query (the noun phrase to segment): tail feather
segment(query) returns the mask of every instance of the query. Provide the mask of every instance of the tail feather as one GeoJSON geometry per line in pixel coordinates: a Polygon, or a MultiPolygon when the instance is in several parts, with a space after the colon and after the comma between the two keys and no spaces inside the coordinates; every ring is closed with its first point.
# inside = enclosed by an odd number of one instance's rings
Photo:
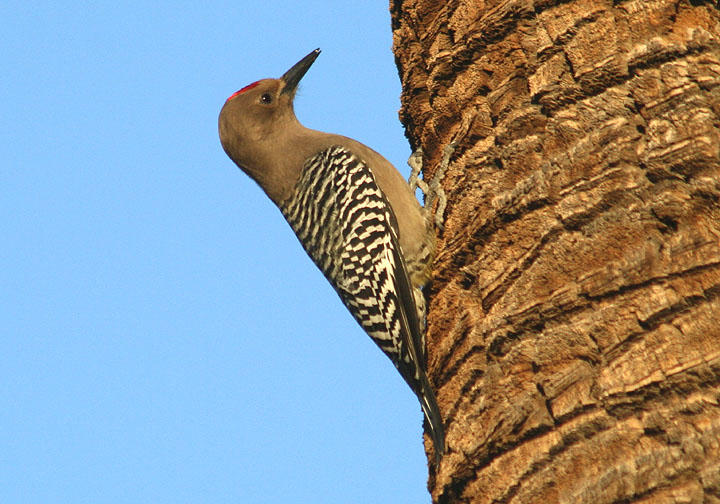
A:
{"type": "Polygon", "coordinates": [[[445,452],[445,435],[443,422],[435,397],[425,373],[421,373],[421,391],[420,398],[421,406],[425,416],[433,443],[434,447],[436,462],[439,463],[445,452]]]}

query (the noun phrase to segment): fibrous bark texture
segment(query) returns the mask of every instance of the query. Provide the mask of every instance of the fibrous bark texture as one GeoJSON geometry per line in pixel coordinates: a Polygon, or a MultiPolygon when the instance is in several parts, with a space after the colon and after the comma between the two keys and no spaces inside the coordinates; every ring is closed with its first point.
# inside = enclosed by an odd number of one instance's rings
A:
{"type": "Polygon", "coordinates": [[[438,178],[447,193],[444,229],[439,232],[428,318],[428,367],[446,425],[448,452],[430,474],[429,486],[434,502],[543,503],[720,502],[720,15],[715,2],[680,0],[392,0],[395,53],[403,86],[401,117],[413,147],[424,149],[425,179],[438,178]]]}

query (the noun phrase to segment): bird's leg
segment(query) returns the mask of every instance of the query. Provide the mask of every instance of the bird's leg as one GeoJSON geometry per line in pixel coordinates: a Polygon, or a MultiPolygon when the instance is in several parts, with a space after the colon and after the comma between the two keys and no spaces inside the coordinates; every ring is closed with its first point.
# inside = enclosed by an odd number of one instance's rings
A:
{"type": "Polygon", "coordinates": [[[423,193],[425,197],[425,202],[424,206],[428,212],[433,213],[433,221],[435,225],[439,230],[443,230],[444,213],[447,202],[446,194],[441,184],[444,175],[456,146],[456,142],[452,141],[444,148],[442,160],[434,176],[429,183],[419,177],[421,173],[423,162],[423,152],[421,148],[415,151],[409,158],[407,162],[411,169],[411,173],[408,182],[412,191],[414,191],[419,188],[423,193]],[[436,201],[438,207],[432,212],[436,201]]]}

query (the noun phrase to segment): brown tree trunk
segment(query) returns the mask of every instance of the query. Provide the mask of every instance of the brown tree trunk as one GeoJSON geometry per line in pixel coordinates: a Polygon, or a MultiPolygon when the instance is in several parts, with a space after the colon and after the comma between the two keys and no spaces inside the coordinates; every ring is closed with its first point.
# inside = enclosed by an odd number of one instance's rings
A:
{"type": "Polygon", "coordinates": [[[434,502],[573,503],[720,502],[720,14],[714,2],[682,0],[392,0],[395,53],[403,85],[401,116],[413,147],[423,149],[426,180],[438,176],[447,194],[444,230],[440,231],[428,317],[428,367],[446,425],[448,453],[429,477],[434,502]]]}

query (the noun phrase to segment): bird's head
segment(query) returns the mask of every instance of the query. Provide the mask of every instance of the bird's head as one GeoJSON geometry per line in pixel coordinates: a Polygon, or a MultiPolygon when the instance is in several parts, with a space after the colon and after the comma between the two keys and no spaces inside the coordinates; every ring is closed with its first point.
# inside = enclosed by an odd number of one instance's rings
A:
{"type": "Polygon", "coordinates": [[[224,104],[219,117],[219,133],[222,146],[230,158],[244,171],[263,187],[270,196],[266,179],[273,175],[267,172],[279,164],[271,157],[283,148],[285,135],[292,135],[294,127],[300,127],[293,110],[293,100],[300,81],[320,53],[318,48],[303,58],[278,79],[265,79],[254,82],[233,93],[224,104]]]}

